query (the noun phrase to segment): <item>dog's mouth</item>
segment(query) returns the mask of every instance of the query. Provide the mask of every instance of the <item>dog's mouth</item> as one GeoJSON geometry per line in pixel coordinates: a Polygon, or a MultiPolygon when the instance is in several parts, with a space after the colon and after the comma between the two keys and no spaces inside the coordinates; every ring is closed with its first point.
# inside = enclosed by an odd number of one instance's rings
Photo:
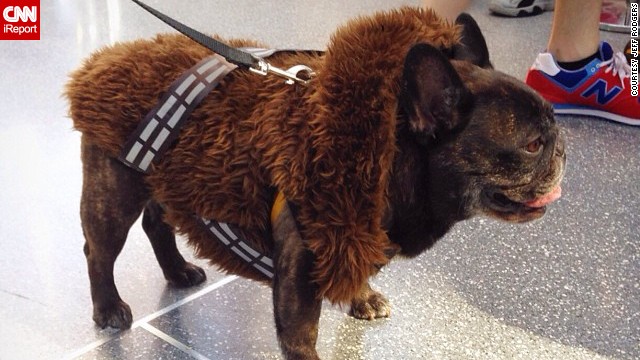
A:
{"type": "Polygon", "coordinates": [[[546,211],[546,206],[560,198],[561,194],[561,188],[558,184],[549,192],[541,196],[525,201],[515,201],[499,190],[487,190],[483,192],[482,200],[485,206],[485,211],[490,215],[506,221],[515,222],[524,222],[533,220],[542,217],[546,211]]]}

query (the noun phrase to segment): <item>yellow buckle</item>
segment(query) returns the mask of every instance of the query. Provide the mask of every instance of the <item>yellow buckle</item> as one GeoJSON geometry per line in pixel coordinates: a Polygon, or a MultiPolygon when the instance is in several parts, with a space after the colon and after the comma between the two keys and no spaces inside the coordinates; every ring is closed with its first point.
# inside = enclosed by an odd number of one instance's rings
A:
{"type": "Polygon", "coordinates": [[[271,223],[273,224],[279,216],[283,210],[285,205],[286,205],[286,199],[282,192],[278,191],[272,207],[271,214],[271,223]]]}

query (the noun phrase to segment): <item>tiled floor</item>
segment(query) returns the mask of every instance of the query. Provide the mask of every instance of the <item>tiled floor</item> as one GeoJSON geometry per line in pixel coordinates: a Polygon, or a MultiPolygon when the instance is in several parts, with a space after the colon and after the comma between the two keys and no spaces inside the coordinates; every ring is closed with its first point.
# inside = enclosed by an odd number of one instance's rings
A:
{"type": "MultiPolygon", "coordinates": [[[[167,287],[139,225],[135,226],[116,266],[116,279],[122,296],[132,307],[136,323],[131,331],[100,330],[93,325],[78,206],[81,183],[78,134],[72,130],[61,91],[68,72],[79,65],[82,58],[105,44],[171,30],[127,0],[41,1],[42,40],[35,42],[1,42],[0,136],[0,359],[175,359],[198,358],[221,359],[281,359],[275,337],[269,289],[207,268],[208,281],[196,289],[180,290],[167,287]]],[[[345,315],[345,309],[324,307],[318,349],[323,359],[639,359],[640,351],[640,129],[588,118],[559,118],[568,143],[568,165],[563,197],[540,222],[514,226],[481,218],[460,224],[431,251],[412,261],[396,261],[373,281],[393,303],[392,318],[370,322],[357,321],[345,315]]],[[[147,1],[197,28],[229,37],[254,37],[276,47],[323,48],[334,28],[351,17],[416,1],[277,1],[147,1]]],[[[496,68],[522,79],[535,54],[544,49],[552,14],[522,19],[489,16],[485,3],[478,0],[470,10],[484,31],[496,68]]],[[[602,33],[603,37],[621,49],[629,35],[602,33]]]]}

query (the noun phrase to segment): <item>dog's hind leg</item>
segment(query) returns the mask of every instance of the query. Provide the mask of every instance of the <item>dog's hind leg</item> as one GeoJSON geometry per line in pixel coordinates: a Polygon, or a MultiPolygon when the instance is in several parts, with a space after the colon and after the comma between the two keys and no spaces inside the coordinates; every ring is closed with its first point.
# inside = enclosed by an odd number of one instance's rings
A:
{"type": "Polygon", "coordinates": [[[310,360],[319,359],[315,346],[318,334],[318,326],[321,310],[322,300],[318,297],[317,288],[312,282],[310,275],[313,265],[313,254],[304,246],[289,208],[285,206],[283,210],[273,224],[273,234],[275,242],[275,274],[273,282],[274,313],[278,338],[282,351],[287,360],[299,359],[310,360]]]}
{"type": "Polygon", "coordinates": [[[82,140],[83,184],[80,213],[85,241],[84,251],[86,256],[93,304],[93,320],[101,327],[127,328],[131,326],[132,316],[130,308],[120,297],[114,282],[113,270],[115,261],[123,247],[129,230],[142,211],[149,196],[141,174],[128,168],[117,160],[105,154],[103,150],[87,142],[84,136],[82,140]]]}
{"type": "Polygon", "coordinates": [[[199,284],[206,280],[206,276],[204,270],[184,260],[177,248],[173,228],[163,221],[164,210],[156,201],[150,201],[145,208],[142,221],[143,228],[149,238],[156,257],[166,279],[173,285],[179,287],[187,287],[199,284]]]}

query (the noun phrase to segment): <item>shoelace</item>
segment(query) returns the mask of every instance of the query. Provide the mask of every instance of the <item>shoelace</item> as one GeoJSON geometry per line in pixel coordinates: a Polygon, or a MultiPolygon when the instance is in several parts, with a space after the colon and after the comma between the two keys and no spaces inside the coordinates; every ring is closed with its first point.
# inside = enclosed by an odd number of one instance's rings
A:
{"type": "Polygon", "coordinates": [[[597,67],[601,67],[608,66],[604,73],[608,73],[612,71],[614,76],[618,76],[622,85],[623,90],[624,88],[624,79],[630,77],[631,70],[630,66],[627,62],[625,55],[621,52],[616,52],[610,60],[604,61],[598,64],[597,67]]]}

